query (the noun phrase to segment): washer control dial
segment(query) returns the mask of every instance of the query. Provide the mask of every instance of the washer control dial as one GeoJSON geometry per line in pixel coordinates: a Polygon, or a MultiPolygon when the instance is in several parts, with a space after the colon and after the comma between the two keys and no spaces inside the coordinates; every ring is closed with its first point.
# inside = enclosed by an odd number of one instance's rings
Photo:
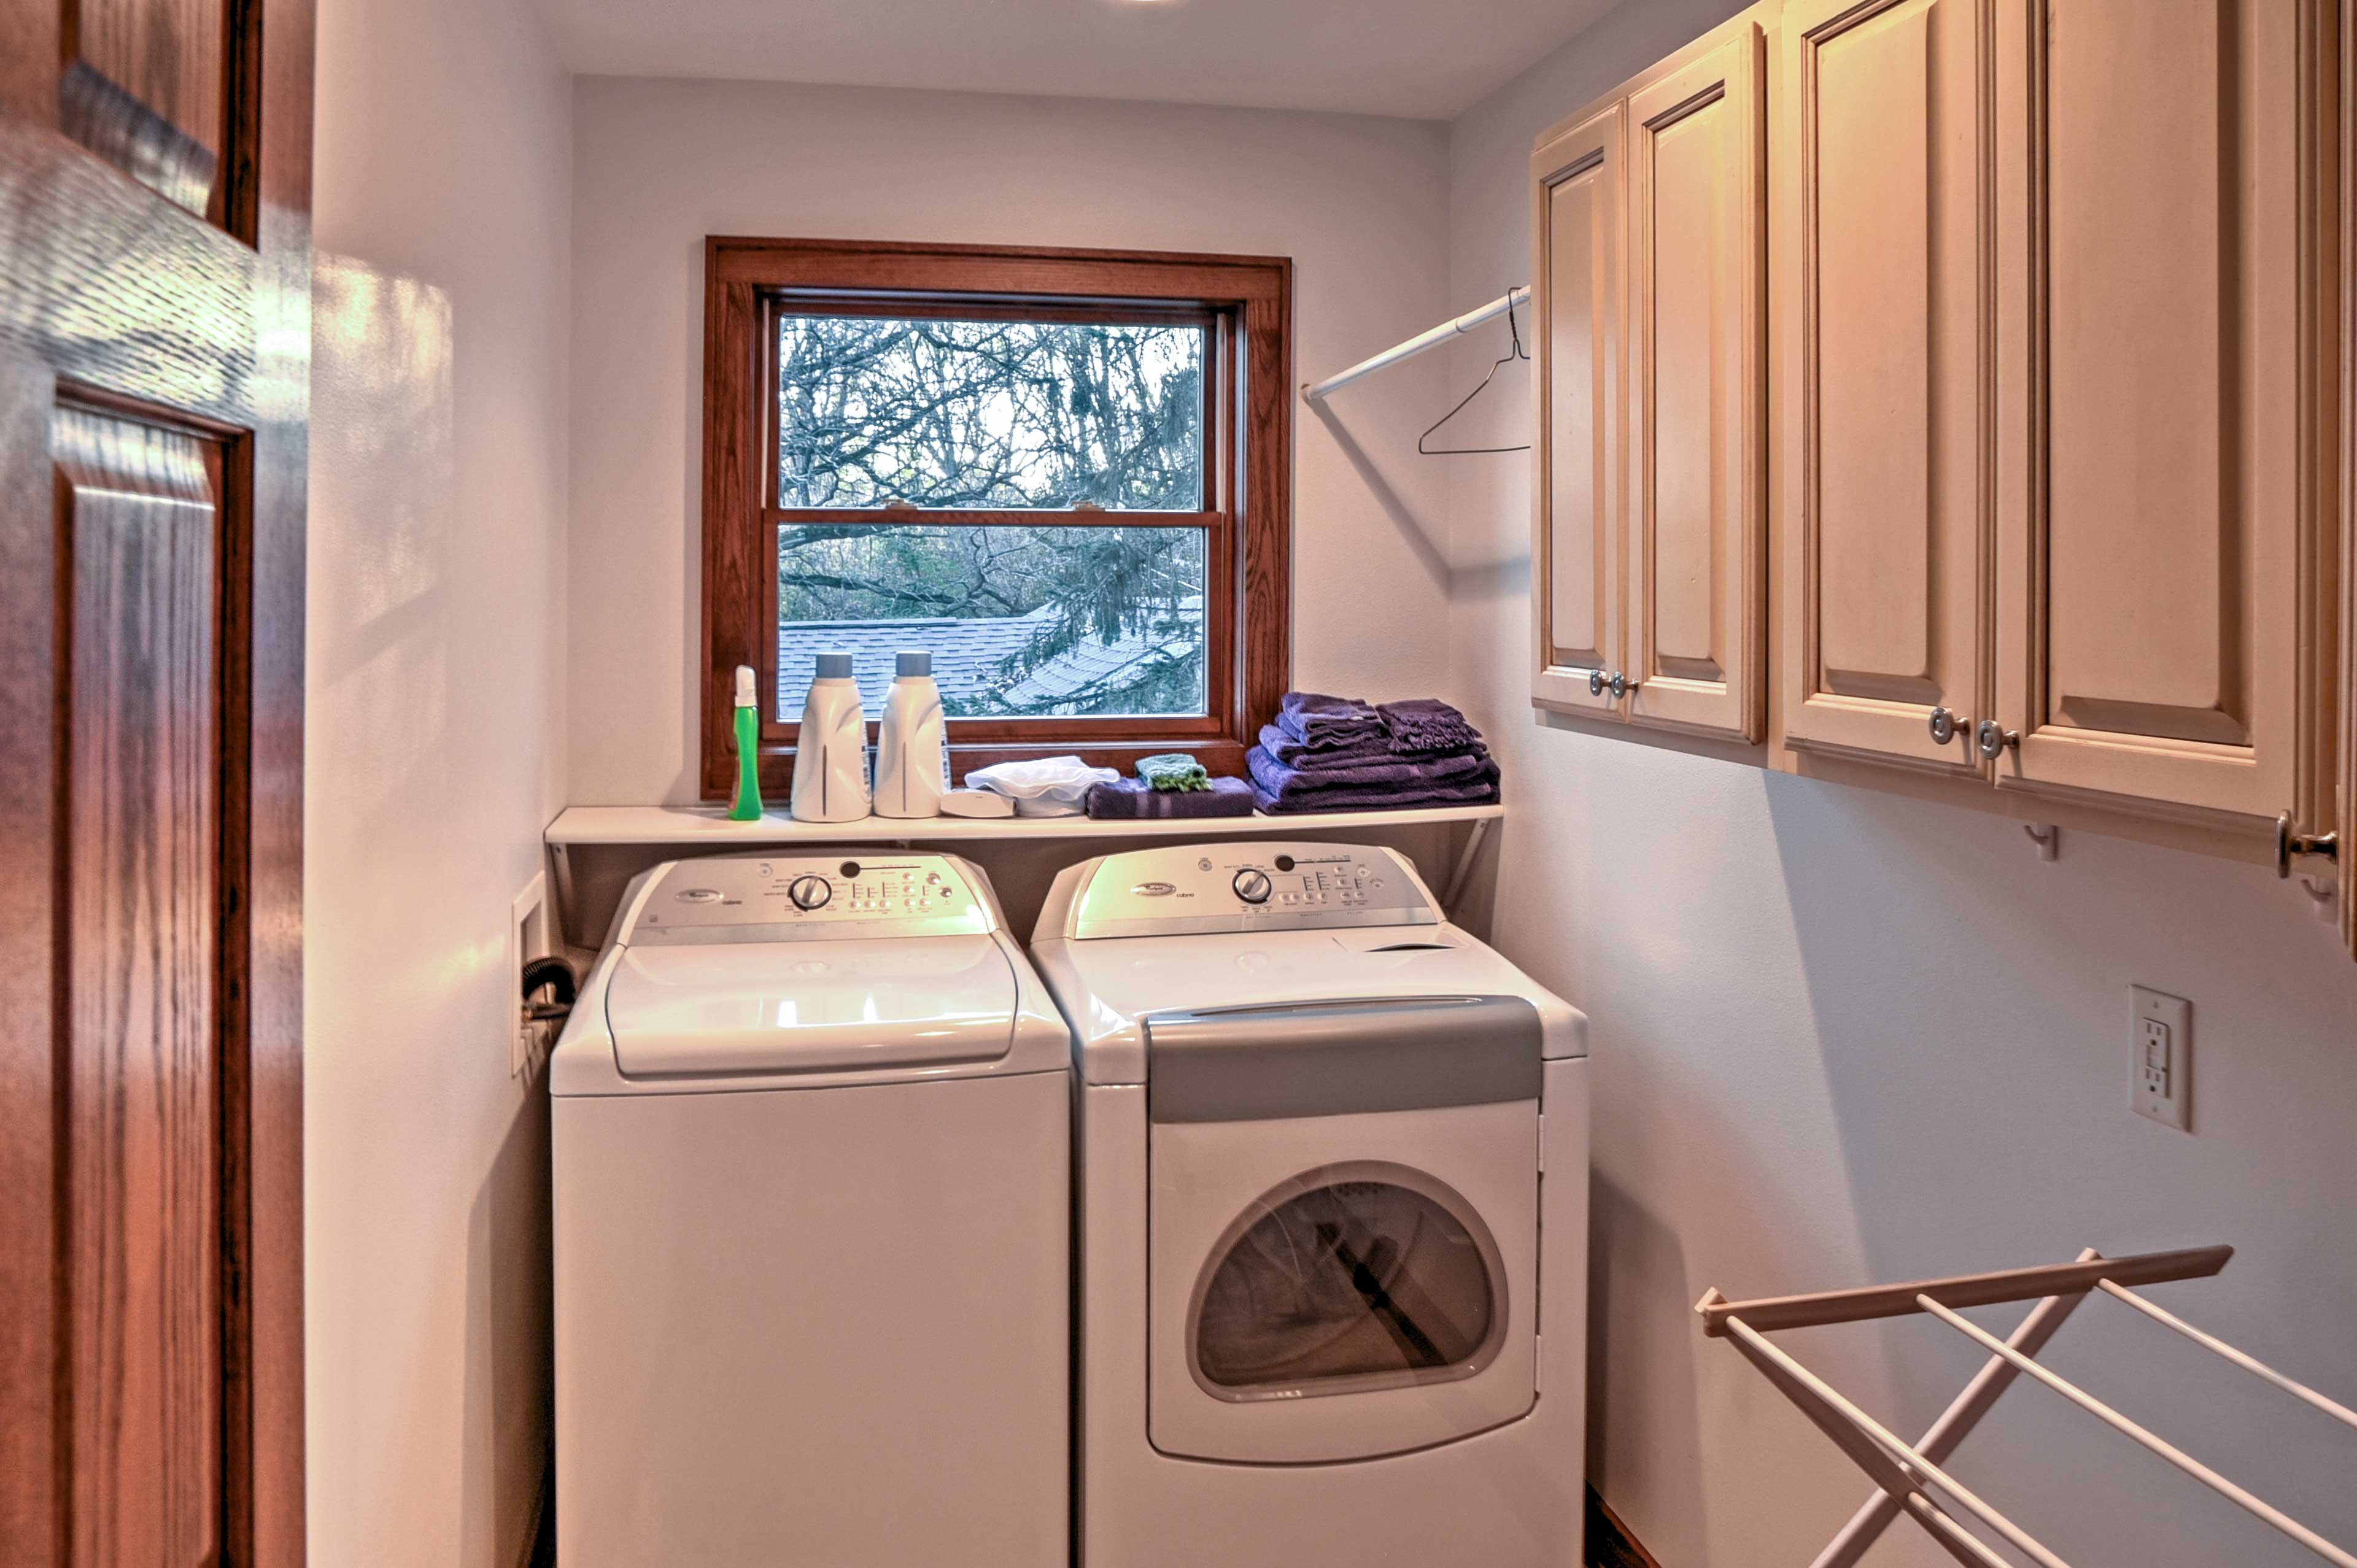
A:
{"type": "Polygon", "coordinates": [[[790,898],[796,908],[807,911],[818,909],[827,904],[832,895],[831,886],[825,877],[806,874],[792,880],[788,890],[790,898]]]}
{"type": "Polygon", "coordinates": [[[1236,896],[1246,903],[1255,905],[1265,904],[1271,895],[1272,886],[1271,880],[1265,873],[1254,868],[1246,868],[1237,872],[1232,878],[1232,886],[1236,896]]]}

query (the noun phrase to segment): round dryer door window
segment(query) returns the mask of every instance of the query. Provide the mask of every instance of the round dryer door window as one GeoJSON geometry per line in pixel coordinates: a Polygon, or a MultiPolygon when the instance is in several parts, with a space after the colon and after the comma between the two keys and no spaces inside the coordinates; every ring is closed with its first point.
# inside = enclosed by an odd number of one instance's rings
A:
{"type": "Polygon", "coordinates": [[[1232,1401],[1294,1399],[1471,1377],[1493,1359],[1506,1324],[1503,1271],[1496,1245],[1476,1213],[1447,1186],[1402,1165],[1358,1162],[1308,1171],[1266,1195],[1232,1226],[1206,1264],[1190,1313],[1190,1359],[1198,1384],[1217,1398],[1232,1401]]]}

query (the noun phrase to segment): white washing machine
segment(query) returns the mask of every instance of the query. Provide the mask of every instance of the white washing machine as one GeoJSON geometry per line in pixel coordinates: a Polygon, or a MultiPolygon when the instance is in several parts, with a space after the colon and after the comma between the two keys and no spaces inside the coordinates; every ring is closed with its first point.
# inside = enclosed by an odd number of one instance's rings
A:
{"type": "Polygon", "coordinates": [[[1286,1568],[1577,1567],[1582,1550],[1588,1105],[1584,1016],[1446,918],[1409,862],[1391,850],[1318,843],[1233,843],[1114,854],[1059,876],[1035,930],[1032,956],[1071,1024],[1079,1071],[1080,1525],[1082,1568],[1286,1568]]]}
{"type": "Polygon", "coordinates": [[[975,868],[951,856],[855,851],[818,857],[735,856],[666,863],[633,881],[552,1062],[558,1554],[566,1568],[831,1568],[949,1563],[1028,1568],[1065,1562],[1069,1549],[1070,1036],[975,868]]]}

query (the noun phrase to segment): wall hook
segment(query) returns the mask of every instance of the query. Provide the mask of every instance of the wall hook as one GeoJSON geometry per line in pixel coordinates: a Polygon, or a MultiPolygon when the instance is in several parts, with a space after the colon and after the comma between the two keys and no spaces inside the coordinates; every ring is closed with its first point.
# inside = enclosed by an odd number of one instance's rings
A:
{"type": "Polygon", "coordinates": [[[2022,825],[2026,835],[2036,847],[2040,862],[2051,863],[2058,860],[2060,848],[2060,827],[2051,823],[2027,822],[2022,825]]]}

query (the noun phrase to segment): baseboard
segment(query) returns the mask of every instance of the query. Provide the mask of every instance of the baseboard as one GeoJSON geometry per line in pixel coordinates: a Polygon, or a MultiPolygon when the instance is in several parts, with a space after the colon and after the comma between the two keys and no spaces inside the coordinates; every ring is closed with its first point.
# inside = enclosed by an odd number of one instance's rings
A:
{"type": "Polygon", "coordinates": [[[1587,1490],[1587,1560],[1593,1568],[1661,1568],[1659,1563],[1625,1526],[1592,1486],[1587,1490]]]}

